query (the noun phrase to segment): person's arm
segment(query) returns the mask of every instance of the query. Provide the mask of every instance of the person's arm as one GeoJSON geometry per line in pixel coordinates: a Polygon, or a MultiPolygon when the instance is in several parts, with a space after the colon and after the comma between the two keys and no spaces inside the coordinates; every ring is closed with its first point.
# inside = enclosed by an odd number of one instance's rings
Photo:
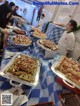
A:
{"type": "Polygon", "coordinates": [[[12,18],[17,19],[18,19],[23,22],[26,21],[20,17],[12,15],[12,18]]]}
{"type": "Polygon", "coordinates": [[[19,15],[19,13],[18,15],[16,11],[13,11],[13,15],[16,16],[17,16],[22,18],[23,17],[19,15]]]}
{"type": "Polygon", "coordinates": [[[3,42],[2,46],[3,48],[6,47],[7,43],[8,35],[9,35],[9,31],[6,30],[8,29],[4,29],[0,27],[0,32],[4,34],[3,39],[2,43],[3,42]]]}
{"type": "Polygon", "coordinates": [[[0,32],[2,32],[2,28],[0,26],[0,32]]]}
{"type": "Polygon", "coordinates": [[[0,32],[4,34],[8,34],[10,33],[6,30],[8,29],[4,29],[0,27],[0,32]]]}
{"type": "Polygon", "coordinates": [[[20,22],[21,20],[21,24],[22,23],[25,24],[23,23],[27,24],[31,24],[31,23],[24,19],[20,17],[12,15],[12,18],[18,19],[20,22]]]}

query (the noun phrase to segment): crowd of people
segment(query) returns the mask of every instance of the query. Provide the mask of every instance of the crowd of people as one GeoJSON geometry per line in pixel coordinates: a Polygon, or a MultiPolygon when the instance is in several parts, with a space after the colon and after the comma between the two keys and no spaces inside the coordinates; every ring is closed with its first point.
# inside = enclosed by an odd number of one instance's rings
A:
{"type": "MultiPolygon", "coordinates": [[[[6,1],[5,0],[4,4],[0,5],[0,50],[4,49],[2,48],[5,47],[5,44],[2,43],[7,42],[5,40],[7,39],[9,32],[7,28],[7,25],[13,25],[15,20],[17,23],[18,25],[18,23],[22,23],[26,21],[25,19],[24,21],[24,18],[18,14],[17,15],[17,11],[19,7],[17,6],[12,2],[8,3],[10,2],[6,1]],[[3,40],[4,40],[4,41],[3,42],[3,40]]],[[[1,3],[3,0],[0,1],[1,3]]]]}

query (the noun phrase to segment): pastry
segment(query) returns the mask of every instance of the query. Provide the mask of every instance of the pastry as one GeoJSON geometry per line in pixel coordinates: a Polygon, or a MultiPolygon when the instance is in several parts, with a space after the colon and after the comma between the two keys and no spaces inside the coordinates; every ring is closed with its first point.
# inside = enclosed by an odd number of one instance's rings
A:
{"type": "Polygon", "coordinates": [[[26,46],[31,44],[31,42],[30,38],[25,36],[26,35],[17,35],[12,38],[14,44],[18,45],[22,45],[26,46]]]}
{"type": "Polygon", "coordinates": [[[37,60],[27,56],[21,54],[20,56],[16,57],[12,65],[9,65],[11,66],[6,69],[8,70],[5,70],[5,73],[9,73],[19,78],[31,83],[35,81],[35,77],[37,70],[37,65],[38,67],[37,60]]]}
{"type": "Polygon", "coordinates": [[[59,71],[65,75],[65,76],[76,84],[80,86],[80,64],[76,61],[75,61],[72,59],[68,58],[64,56],[64,58],[63,56],[59,63],[55,68],[56,71],[59,71]]]}
{"type": "Polygon", "coordinates": [[[46,34],[36,29],[35,29],[33,33],[33,37],[34,36],[38,38],[46,38],[46,34]]]}
{"type": "Polygon", "coordinates": [[[45,47],[49,49],[53,50],[53,51],[58,49],[55,43],[49,40],[40,40],[39,43],[41,44],[45,47]]]}

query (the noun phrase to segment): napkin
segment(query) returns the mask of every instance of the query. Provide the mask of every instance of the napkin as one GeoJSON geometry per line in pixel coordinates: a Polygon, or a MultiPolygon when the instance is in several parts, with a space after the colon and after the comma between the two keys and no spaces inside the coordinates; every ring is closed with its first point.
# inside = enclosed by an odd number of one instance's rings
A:
{"type": "Polygon", "coordinates": [[[12,101],[12,105],[7,105],[10,106],[20,106],[28,101],[28,97],[25,95],[23,90],[21,89],[23,88],[18,88],[14,87],[10,89],[2,92],[1,94],[3,95],[7,94],[11,94],[13,99],[12,101]]]}

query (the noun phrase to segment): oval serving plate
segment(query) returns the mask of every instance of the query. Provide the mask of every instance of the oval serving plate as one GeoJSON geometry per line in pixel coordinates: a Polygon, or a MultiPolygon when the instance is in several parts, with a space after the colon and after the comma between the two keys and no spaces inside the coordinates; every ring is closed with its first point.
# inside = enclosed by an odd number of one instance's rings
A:
{"type": "MultiPolygon", "coordinates": [[[[20,46],[25,47],[30,46],[32,43],[31,39],[29,37],[25,37],[31,41],[27,44],[17,44],[12,40],[18,35],[13,35],[15,36],[12,36],[9,38],[9,42],[13,45],[18,47],[22,47],[20,46]]],[[[19,35],[22,36],[26,36],[24,35],[19,35]]]]}

